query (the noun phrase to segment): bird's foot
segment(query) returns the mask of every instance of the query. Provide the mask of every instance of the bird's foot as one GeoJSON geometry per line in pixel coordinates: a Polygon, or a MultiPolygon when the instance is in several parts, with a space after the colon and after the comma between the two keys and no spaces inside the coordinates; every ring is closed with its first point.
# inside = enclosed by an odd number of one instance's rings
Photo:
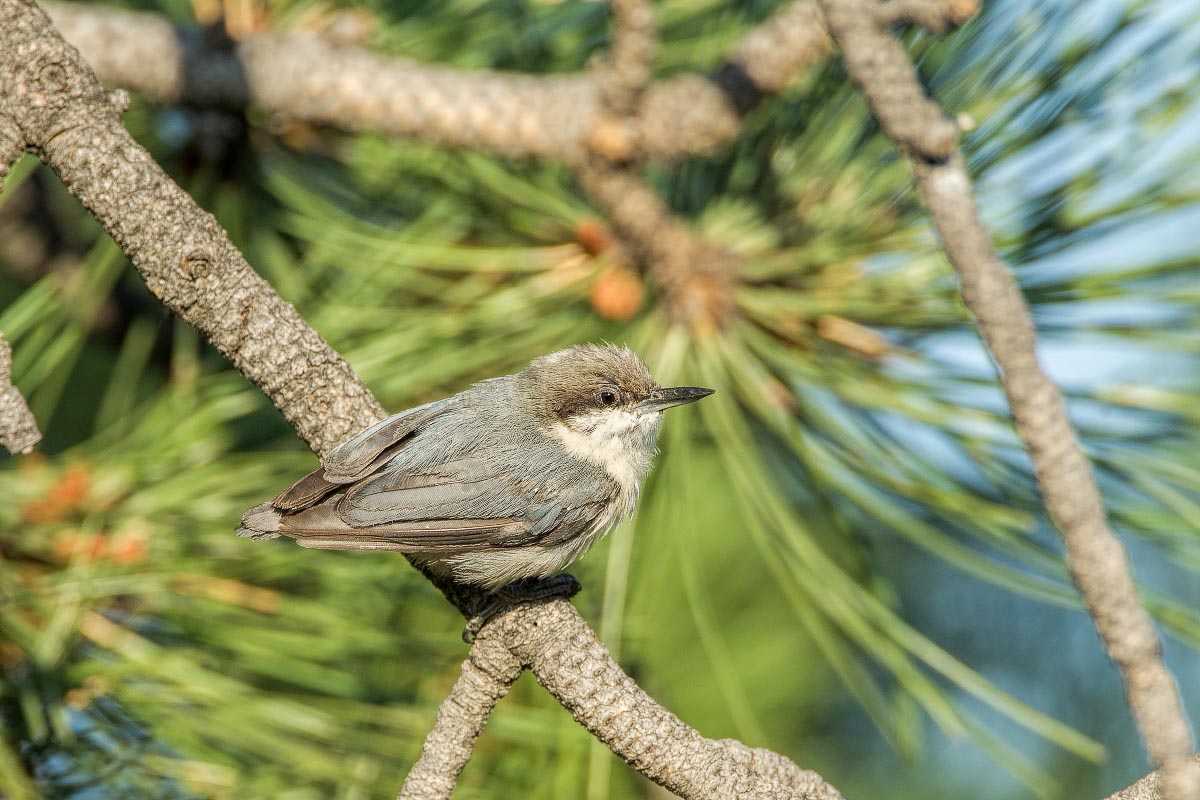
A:
{"type": "Polygon", "coordinates": [[[468,620],[463,632],[463,642],[471,643],[485,625],[501,613],[511,607],[524,604],[542,603],[557,599],[570,599],[582,589],[581,585],[572,575],[564,573],[546,578],[527,578],[504,585],[490,594],[487,600],[468,620]]]}

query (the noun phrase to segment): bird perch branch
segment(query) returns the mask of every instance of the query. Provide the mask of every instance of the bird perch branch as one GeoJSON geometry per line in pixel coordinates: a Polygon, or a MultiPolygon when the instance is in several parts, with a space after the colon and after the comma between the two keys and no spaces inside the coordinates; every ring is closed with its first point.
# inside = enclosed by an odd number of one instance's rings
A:
{"type": "MultiPolygon", "coordinates": [[[[118,105],[111,102],[79,53],[58,35],[46,14],[33,0],[0,0],[0,119],[8,119],[7,135],[41,156],[116,241],[159,299],[202,333],[272,400],[312,450],[321,456],[350,434],[383,417],[383,409],[344,360],[264,281],[255,274],[213,218],[175,184],[121,126],[118,105]]],[[[832,800],[840,796],[832,787],[813,792],[803,787],[826,784],[783,758],[734,743],[708,741],[649,699],[609,656],[585,622],[565,599],[513,607],[482,629],[476,656],[493,646],[506,649],[568,709],[622,757],[653,780],[693,798],[748,797],[832,800]],[[653,742],[636,735],[638,731],[655,731],[653,742]]],[[[463,667],[468,682],[451,693],[458,701],[445,703],[433,733],[460,750],[423,764],[423,774],[437,773],[452,786],[464,746],[468,750],[509,672],[492,673],[476,685],[474,667],[463,667]]],[[[450,587],[440,587],[464,611],[479,599],[450,587]]]]}
{"type": "Polygon", "coordinates": [[[819,0],[835,42],[842,51],[847,70],[863,91],[884,130],[911,160],[918,189],[948,257],[959,275],[962,295],[997,366],[1017,430],[1030,453],[1047,510],[1064,537],[1069,568],[1107,652],[1124,676],[1129,703],[1151,759],[1161,770],[1165,800],[1200,800],[1200,770],[1193,764],[1191,735],[1176,685],[1162,661],[1160,643],[1149,616],[1140,601],[1125,549],[1108,525],[1106,512],[1091,466],[1081,448],[1059,389],[1046,375],[1036,357],[1036,333],[1027,304],[1014,277],[996,253],[990,237],[979,218],[964,160],[956,148],[956,129],[937,105],[927,99],[906,54],[886,29],[889,20],[875,0],[819,0]]]}

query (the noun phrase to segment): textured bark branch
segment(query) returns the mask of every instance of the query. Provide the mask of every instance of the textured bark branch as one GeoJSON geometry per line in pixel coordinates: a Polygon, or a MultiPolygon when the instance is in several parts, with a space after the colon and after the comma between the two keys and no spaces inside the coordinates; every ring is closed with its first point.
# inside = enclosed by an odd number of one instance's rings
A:
{"type": "Polygon", "coordinates": [[[800,769],[779,755],[752,749],[736,741],[706,739],[653,700],[614,662],[607,650],[572,605],[563,601],[538,605],[522,605],[507,610],[481,631],[480,639],[498,637],[538,680],[576,719],[634,769],[682,798],[739,798],[837,800],[841,795],[814,772],[800,769]]]}
{"type": "MultiPolygon", "coordinates": [[[[101,79],[136,91],[156,102],[239,108],[251,102],[269,112],[352,131],[368,130],[512,156],[576,161],[586,153],[588,136],[602,120],[598,85],[592,75],[543,77],[443,68],[334,46],[306,35],[256,35],[243,40],[229,53],[209,43],[199,31],[179,31],[160,15],[108,8],[54,3],[48,5],[65,38],[80,48],[101,79]]],[[[803,67],[828,54],[828,43],[810,2],[800,0],[749,34],[729,65],[714,79],[690,73],[648,86],[636,104],[637,149],[647,158],[666,161],[715,152],[741,133],[741,116],[803,67]]]]}
{"type": "Polygon", "coordinates": [[[42,438],[35,419],[24,398],[12,382],[11,376],[12,356],[11,346],[0,332],[0,445],[14,454],[23,454],[31,452],[33,448],[42,438]]]}
{"type": "MultiPolygon", "coordinates": [[[[120,124],[119,101],[112,103],[79,53],[59,36],[40,7],[31,0],[0,0],[0,121],[0,153],[13,153],[12,140],[40,155],[116,241],[161,301],[200,331],[272,400],[311,449],[322,456],[352,432],[382,418],[384,411],[343,359],[251,269],[214,219],[169,179],[120,124]]],[[[439,792],[452,785],[476,735],[517,664],[532,666],[539,680],[621,756],[663,786],[676,787],[688,797],[837,798],[836,792],[805,794],[805,787],[825,784],[778,755],[732,742],[711,742],[654,703],[621,671],[568,601],[559,600],[512,609],[482,629],[477,647],[435,725],[412,790],[439,792]],[[622,702],[623,714],[596,706],[607,698],[622,702]],[[666,738],[646,742],[630,732],[649,731],[666,738]],[[680,763],[656,760],[656,756],[694,759],[680,763]],[[576,645],[590,648],[578,657],[569,652],[576,645]],[[581,658],[594,673],[577,672],[581,658]]],[[[473,613],[485,599],[470,588],[438,585],[465,614],[473,613]]]]}
{"type": "Polygon", "coordinates": [[[1092,469],[1082,450],[1059,389],[1043,372],[1036,355],[1036,334],[1027,304],[1013,275],[1000,260],[978,215],[965,163],[953,144],[952,128],[939,109],[924,97],[912,66],[897,43],[878,25],[873,0],[821,0],[836,44],[841,48],[849,72],[866,94],[885,131],[911,159],[919,192],[949,259],[959,274],[963,297],[996,364],[1018,433],[1029,451],[1048,513],[1061,532],[1066,546],[1068,566],[1107,651],[1122,673],[1131,709],[1152,760],[1161,770],[1166,800],[1200,800],[1200,772],[1191,767],[1192,740],[1177,688],[1162,660],[1160,642],[1139,597],[1126,552],[1111,529],[1092,469]],[[903,98],[908,102],[921,101],[902,119],[894,117],[903,98]]]}
{"type": "MultiPolygon", "coordinates": [[[[1162,790],[1161,779],[1161,774],[1157,770],[1147,775],[1128,787],[1109,796],[1104,800],[1167,800],[1162,790]]],[[[1192,762],[1192,769],[1200,774],[1200,753],[1192,762]]]]}
{"type": "Polygon", "coordinates": [[[498,700],[506,695],[524,667],[498,638],[488,636],[476,639],[462,668],[462,674],[440,706],[434,726],[425,739],[421,755],[408,774],[397,800],[449,800],[454,790],[457,778],[469,760],[475,743],[498,700]]]}
{"type": "Polygon", "coordinates": [[[800,71],[829,53],[832,47],[822,15],[814,2],[794,2],[782,9],[764,23],[749,32],[737,46],[729,63],[743,74],[755,89],[764,93],[777,93],[800,71]]]}
{"type": "Polygon", "coordinates": [[[818,0],[831,34],[841,51],[847,72],[862,89],[882,128],[893,141],[929,160],[946,159],[956,146],[958,129],[927,96],[904,49],[888,32],[885,19],[876,0],[818,0]]]}
{"type": "Polygon", "coordinates": [[[2,188],[2,182],[18,159],[24,154],[25,145],[22,133],[14,120],[6,115],[0,113],[0,188],[2,188]]]}

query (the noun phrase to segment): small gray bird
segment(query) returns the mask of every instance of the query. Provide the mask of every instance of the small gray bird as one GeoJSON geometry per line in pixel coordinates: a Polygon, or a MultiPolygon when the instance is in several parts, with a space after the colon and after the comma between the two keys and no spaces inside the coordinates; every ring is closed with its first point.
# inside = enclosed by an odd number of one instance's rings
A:
{"type": "Polygon", "coordinates": [[[394,550],[413,556],[458,581],[493,589],[524,578],[545,578],[567,567],[632,511],[656,450],[656,437],[664,409],[702,399],[714,390],[688,387],[659,388],[641,359],[627,348],[583,344],[538,358],[517,374],[482,381],[457,395],[391,416],[359,433],[330,452],[320,468],[295,483],[272,501],[246,511],[237,533],[252,538],[291,537],[304,547],[349,550],[394,550]]]}

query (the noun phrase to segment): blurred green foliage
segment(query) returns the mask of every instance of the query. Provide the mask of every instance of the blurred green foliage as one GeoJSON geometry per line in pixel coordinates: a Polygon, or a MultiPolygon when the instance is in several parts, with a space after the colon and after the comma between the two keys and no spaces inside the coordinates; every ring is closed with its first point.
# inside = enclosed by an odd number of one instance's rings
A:
{"type": "MultiPolygon", "coordinates": [[[[667,321],[625,266],[588,244],[605,232],[565,169],[265,120],[135,104],[126,121],[175,177],[224,224],[251,262],[339,350],[392,410],[426,402],[578,340],[629,342],[663,382],[714,386],[718,395],[671,418],[640,514],[578,565],[580,607],[641,685],[705,733],[777,748],[839,783],[850,765],[807,757],[838,749],[821,737],[856,702],[897,752],[916,758],[930,720],[949,737],[967,737],[1043,797],[1064,789],[982,717],[967,696],[1082,759],[1103,759],[1099,743],[996,687],[908,622],[877,542],[897,538],[973,577],[1054,605],[1078,606],[993,380],[898,157],[833,61],[751,114],[744,136],[717,157],[653,171],[652,180],[681,214],[742,258],[734,322],[723,332],[686,330],[667,321]]],[[[11,798],[367,798],[397,791],[464,653],[458,617],[399,557],[327,553],[233,538],[238,517],[315,464],[263,397],[148,295],[117,250],[53,180],[26,158],[8,179],[0,204],[35,190],[71,263],[31,281],[0,270],[0,327],[15,346],[15,376],[48,436],[42,455],[8,461],[0,476],[0,663],[0,792],[11,798]]],[[[1177,333],[1197,320],[1195,287],[1178,280],[1197,255],[1168,243],[1172,232],[1197,223],[1197,66],[1182,53],[1200,34],[1198,14],[1156,3],[1111,4],[1087,19],[1070,4],[1006,1],[945,41],[907,35],[925,78],[946,106],[979,122],[967,143],[989,221],[1058,352],[1047,350],[1050,368],[1092,358],[1096,369],[1066,386],[1121,532],[1150,542],[1189,571],[1200,569],[1193,340],[1177,333]],[[1113,385],[1106,368],[1138,357],[1166,366],[1144,386],[1113,385]],[[1117,157],[1131,142],[1147,147],[1147,159],[1117,157]]],[[[436,62],[547,73],[581,69],[608,35],[601,3],[374,2],[377,49],[436,62]]],[[[647,797],[654,791],[597,745],[527,677],[495,713],[456,797],[647,797]]],[[[742,32],[777,4],[663,3],[660,73],[712,68],[742,32]]],[[[1149,586],[1145,595],[1166,631],[1193,647],[1200,643],[1199,612],[1149,586]]],[[[268,8],[269,25],[300,24],[315,0],[283,0],[268,8]]],[[[161,7],[181,20],[191,9],[176,0],[161,7]]]]}

